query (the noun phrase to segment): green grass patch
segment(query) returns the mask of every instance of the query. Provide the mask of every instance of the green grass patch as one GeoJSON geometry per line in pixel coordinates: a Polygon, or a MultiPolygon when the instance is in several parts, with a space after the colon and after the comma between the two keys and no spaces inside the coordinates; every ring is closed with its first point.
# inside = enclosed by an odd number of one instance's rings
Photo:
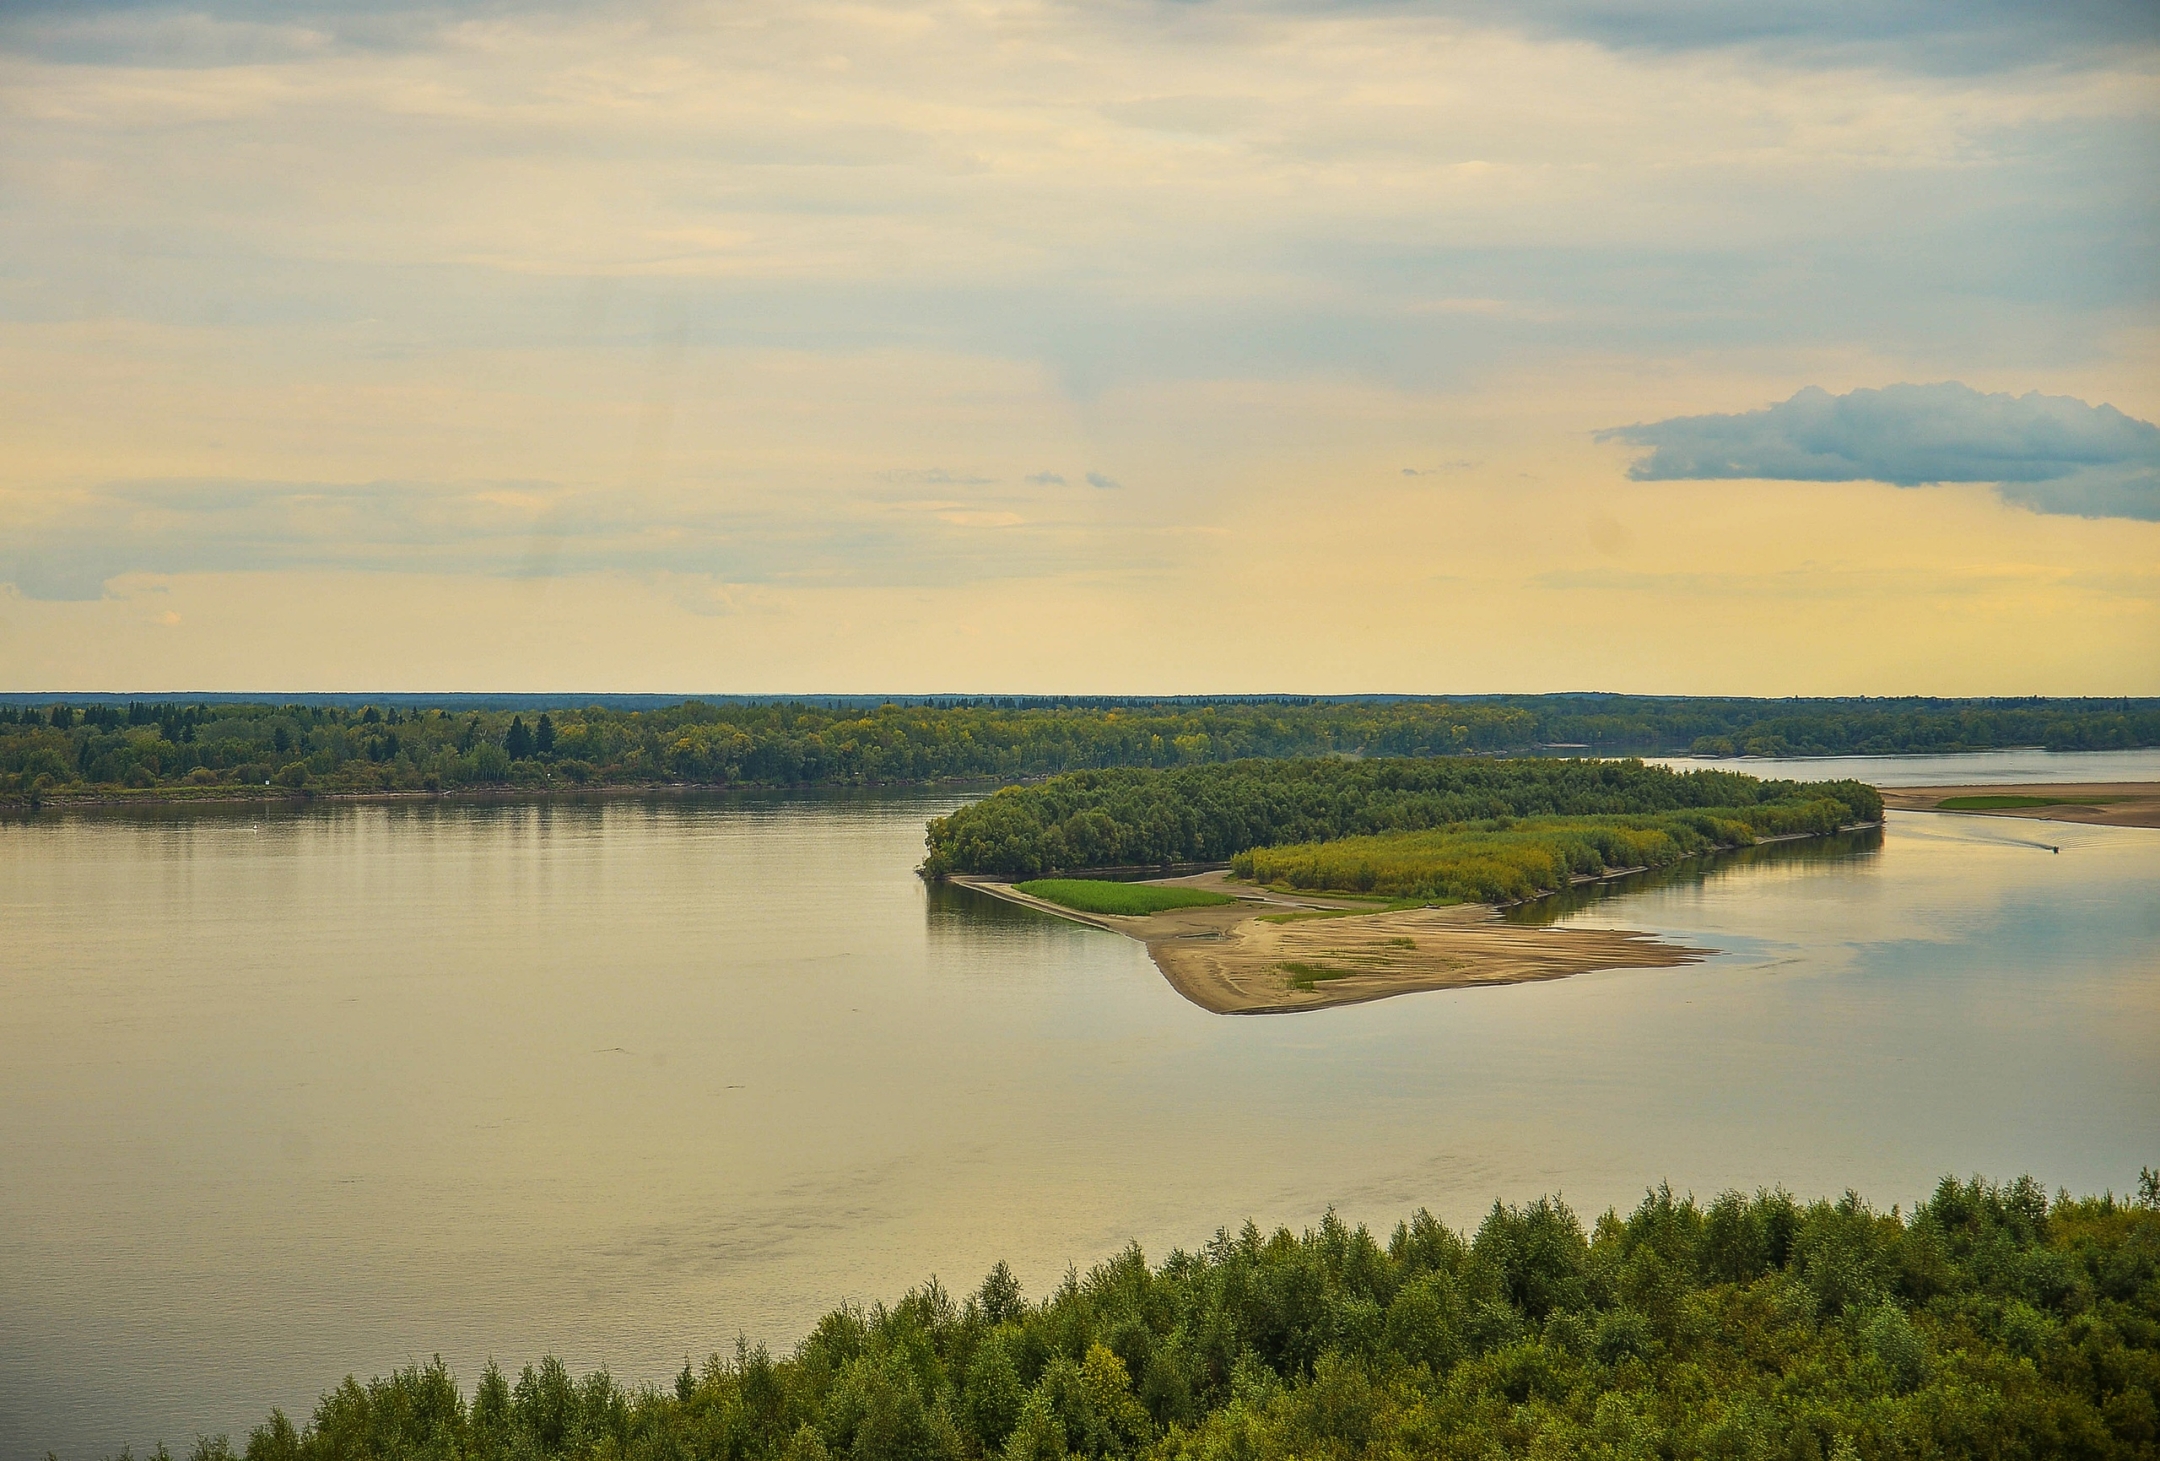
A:
{"type": "Polygon", "coordinates": [[[1117,916],[1142,916],[1177,909],[1227,904],[1237,901],[1227,895],[1197,889],[1086,879],[1041,879],[1015,884],[1019,892],[1081,912],[1117,916]]]}
{"type": "Polygon", "coordinates": [[[1340,968],[1303,961],[1287,961],[1277,966],[1279,970],[1288,975],[1293,988],[1309,991],[1318,983],[1349,977],[1361,971],[1340,968]]]}
{"type": "Polygon", "coordinates": [[[2109,804],[2126,799],[2121,797],[2045,797],[2022,795],[1977,795],[1947,798],[1937,804],[1938,810],[1975,811],[2026,809],[2062,805],[2094,806],[2109,804]]]}

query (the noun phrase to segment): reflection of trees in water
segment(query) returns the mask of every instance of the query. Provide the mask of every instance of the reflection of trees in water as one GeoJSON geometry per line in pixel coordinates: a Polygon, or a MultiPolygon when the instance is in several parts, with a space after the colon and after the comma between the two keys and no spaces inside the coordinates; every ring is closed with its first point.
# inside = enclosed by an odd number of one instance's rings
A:
{"type": "MultiPolygon", "coordinates": [[[[1708,884],[1749,869],[1772,865],[1797,869],[1846,862],[1880,852],[1884,833],[1880,826],[1830,836],[1763,844],[1686,860],[1657,869],[1571,889],[1504,910],[1503,915],[1509,922],[1544,926],[1610,898],[1675,886],[1708,884]]],[[[939,881],[927,883],[926,918],[932,935],[995,929],[1012,932],[1039,931],[1066,921],[957,883],[939,881]]]]}
{"type": "Polygon", "coordinates": [[[1608,899],[1682,885],[1707,885],[1746,870],[1772,865],[1797,869],[1846,862],[1880,852],[1884,830],[1879,826],[1796,841],[1767,843],[1689,859],[1660,868],[1592,884],[1582,885],[1504,910],[1504,919],[1518,924],[1547,925],[1608,899]]]}
{"type": "Polygon", "coordinates": [[[1078,927],[1070,921],[1002,899],[963,884],[941,881],[927,882],[926,918],[931,932],[954,932],[963,927],[969,930],[1000,929],[1016,931],[1056,927],[1078,927]]]}

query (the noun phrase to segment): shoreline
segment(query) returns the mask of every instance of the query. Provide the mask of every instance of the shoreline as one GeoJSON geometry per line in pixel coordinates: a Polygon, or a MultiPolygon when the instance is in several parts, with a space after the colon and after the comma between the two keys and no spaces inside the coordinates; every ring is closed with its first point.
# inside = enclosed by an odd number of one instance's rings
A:
{"type": "Polygon", "coordinates": [[[2160,828],[2160,782],[2052,782],[2048,783],[1969,784],[1878,788],[1887,810],[1965,816],[2002,817],[2120,827],[2160,828]],[[1951,799],[2007,797],[2037,799],[2043,804],[2017,807],[1945,807],[1940,804],[1951,799]]]}
{"type": "Polygon", "coordinates": [[[1027,895],[1003,879],[957,874],[950,881],[1011,903],[1140,941],[1172,990],[1213,1014],[1244,1015],[1287,1013],[1343,1006],[1431,990],[1535,982],[1611,968],[1675,967],[1700,961],[1712,951],[1668,943],[1640,932],[1552,928],[1508,923],[1494,904],[1459,904],[1397,910],[1323,894],[1287,894],[1235,881],[1223,870],[1150,881],[1154,884],[1228,893],[1236,902],[1135,917],[1083,913],[1027,895]]]}
{"type": "MultiPolygon", "coordinates": [[[[1501,904],[1465,903],[1394,909],[1352,896],[1276,889],[1237,880],[1225,868],[1140,880],[1156,886],[1193,888],[1230,895],[1236,902],[1139,916],[1084,913],[1023,893],[1004,875],[952,874],[946,880],[1008,902],[1142,942],[1159,971],[1178,994],[1214,1014],[1271,1014],[1330,1008],[1432,990],[1537,982],[1607,969],[1676,967],[1701,961],[1716,951],[1671,943],[1639,931],[1563,928],[1508,921],[1503,910],[1534,904],[1567,889],[1501,904]]],[[[1569,889],[1616,881],[1651,870],[1635,866],[1570,878],[1569,889]]],[[[1796,833],[1758,839],[1754,845],[1803,841],[1836,834],[1796,833]]],[[[1840,833],[1880,826],[1867,821],[1839,828],[1840,833]]]]}
{"type": "Polygon", "coordinates": [[[690,783],[463,787],[452,790],[402,789],[343,791],[218,785],[199,788],[147,788],[138,793],[42,794],[34,804],[17,794],[0,800],[0,812],[127,807],[223,807],[279,805],[295,809],[316,803],[360,803],[421,801],[491,801],[609,796],[764,793],[816,791],[927,790],[997,788],[1025,783],[995,778],[957,778],[946,780],[855,782],[749,783],[704,784],[690,783]]]}

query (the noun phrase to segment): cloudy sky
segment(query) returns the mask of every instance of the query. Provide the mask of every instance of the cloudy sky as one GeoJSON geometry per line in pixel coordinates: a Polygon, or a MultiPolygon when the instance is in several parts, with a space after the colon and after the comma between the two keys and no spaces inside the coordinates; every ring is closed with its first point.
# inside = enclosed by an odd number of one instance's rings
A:
{"type": "Polygon", "coordinates": [[[1847,3],[1111,0],[1101,3],[97,3],[0,0],[0,689],[458,689],[788,691],[1610,690],[1769,693],[2160,693],[2160,14],[2148,3],[1847,3]]]}

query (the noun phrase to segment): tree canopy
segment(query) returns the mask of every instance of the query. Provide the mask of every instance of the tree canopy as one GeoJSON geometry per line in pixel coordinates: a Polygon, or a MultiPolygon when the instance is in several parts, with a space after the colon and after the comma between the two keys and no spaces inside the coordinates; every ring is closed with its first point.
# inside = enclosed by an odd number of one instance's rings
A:
{"type": "Polygon", "coordinates": [[[1227,861],[1251,849],[1512,818],[1609,816],[1725,809],[1728,822],[1760,815],[1770,830],[1769,808],[1791,808],[1797,830],[1822,831],[1841,823],[1880,818],[1880,794],[1856,781],[1798,784],[1715,770],[1678,772],[1632,760],[1309,758],[1155,770],[1136,768],[1078,772],[999,791],[928,825],[926,875],[956,872],[1022,874],[1121,866],[1227,861]]]}
{"type": "MultiPolygon", "coordinates": [[[[2153,1457],[2160,1437],[2160,1178],[2148,1172],[2141,1200],[2049,1198],[2037,1182],[1944,1181],[1907,1215],[1852,1196],[1802,1203],[1781,1190],[1722,1194],[1706,1204],[1658,1186],[1628,1215],[1608,1211],[1588,1229],[1559,1198],[1493,1207],[1474,1234],[1457,1234],[1420,1210],[1381,1241],[1330,1216],[1302,1233],[1245,1226],[1152,1266],[1135,1246],[1030,1302],[1004,1263],[964,1298],[933,1279],[892,1304],[833,1310],[784,1358],[746,1344],[681,1372],[672,1387],[623,1386],[603,1371],[578,1378],[552,1358],[510,1377],[489,1365],[469,1398],[441,1361],[330,1389],[303,1426],[276,1412],[244,1442],[246,1461],[571,1461],[951,1461],[1145,1457],[1163,1461],[1542,1457],[1637,1461],[1665,1458],[2153,1457]]],[[[197,1461],[233,1456],[222,1438],[197,1445],[197,1461]]]]}

